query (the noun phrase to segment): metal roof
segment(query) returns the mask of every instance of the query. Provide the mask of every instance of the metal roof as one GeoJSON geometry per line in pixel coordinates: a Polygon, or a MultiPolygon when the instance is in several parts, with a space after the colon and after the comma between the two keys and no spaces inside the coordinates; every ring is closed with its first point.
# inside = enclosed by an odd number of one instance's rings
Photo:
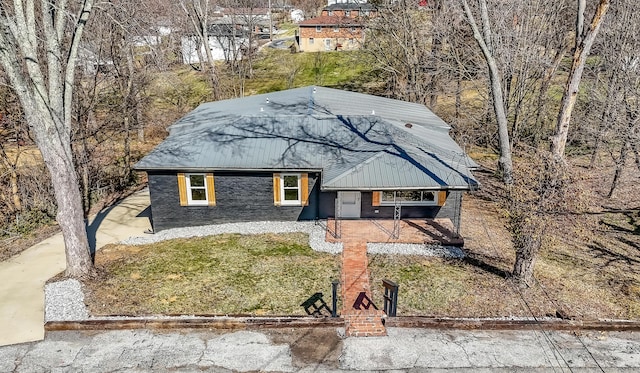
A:
{"type": "Polygon", "coordinates": [[[369,3],[361,2],[350,2],[346,3],[342,2],[340,3],[335,3],[327,6],[322,10],[374,10],[376,9],[374,5],[369,3]]]}
{"type": "Polygon", "coordinates": [[[358,18],[354,18],[341,16],[320,16],[302,21],[297,24],[300,26],[331,26],[333,25],[345,27],[356,26],[362,26],[363,24],[362,20],[358,18]]]}
{"type": "Polygon", "coordinates": [[[171,126],[169,136],[134,167],[140,170],[293,170],[322,171],[322,190],[421,189],[470,189],[479,186],[469,170],[476,166],[448,134],[449,126],[422,105],[358,93],[311,86],[278,92],[203,104],[171,126]]]}

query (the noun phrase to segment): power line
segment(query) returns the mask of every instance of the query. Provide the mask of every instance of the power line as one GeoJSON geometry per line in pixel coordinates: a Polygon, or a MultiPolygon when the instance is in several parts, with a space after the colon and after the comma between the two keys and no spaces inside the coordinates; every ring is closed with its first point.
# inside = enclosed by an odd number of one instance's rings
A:
{"type": "MultiPolygon", "coordinates": [[[[560,357],[571,373],[573,371],[562,354],[554,341],[552,341],[550,337],[544,329],[542,325],[532,310],[521,291],[510,280],[508,282],[513,291],[519,296],[520,300],[527,312],[531,314],[536,324],[542,333],[549,346],[552,348],[554,357],[559,366],[563,372],[561,361],[557,358],[560,357]]],[[[492,248],[497,255],[498,251],[484,219],[479,219],[484,230],[488,238],[492,248]]],[[[552,362],[546,351],[537,334],[535,334],[539,344],[543,347],[543,352],[548,361],[552,362]]],[[[555,373],[556,368],[552,366],[555,373]]],[[[475,220],[478,220],[477,216],[475,220]]]]}
{"type": "MultiPolygon", "coordinates": [[[[601,372],[605,372],[603,368],[599,363],[595,357],[575,330],[572,330],[572,333],[581,344],[598,367],[601,372]]],[[[542,290],[545,296],[557,309],[561,308],[557,302],[549,295],[545,287],[534,277],[536,283],[542,290]]]]}
{"type": "MultiPolygon", "coordinates": [[[[562,360],[571,373],[572,369],[560,351],[556,343],[552,340],[550,336],[544,329],[542,325],[532,310],[529,304],[520,290],[513,282],[508,281],[510,286],[518,295],[527,312],[529,312],[546,340],[552,348],[554,352],[554,357],[559,366],[561,367],[560,361],[557,355],[559,355],[562,360]]],[[[572,332],[601,371],[604,373],[604,370],[582,339],[578,335],[574,329],[572,332]]],[[[492,249],[495,254],[499,254],[497,248],[491,235],[484,219],[480,219],[481,224],[489,240],[492,249]]],[[[543,285],[533,277],[542,290],[546,298],[558,309],[559,309],[558,305],[550,296],[543,285]]],[[[460,159],[464,162],[464,166],[468,169],[468,158],[465,156],[460,159]]],[[[551,360],[543,346],[543,352],[548,361],[551,362],[551,360]]],[[[466,142],[463,148],[463,154],[466,154],[466,142]]],[[[542,344],[536,333],[536,338],[542,347],[542,344]]],[[[479,220],[477,216],[475,220],[479,220]]],[[[555,367],[552,367],[555,371],[555,367]]]]}

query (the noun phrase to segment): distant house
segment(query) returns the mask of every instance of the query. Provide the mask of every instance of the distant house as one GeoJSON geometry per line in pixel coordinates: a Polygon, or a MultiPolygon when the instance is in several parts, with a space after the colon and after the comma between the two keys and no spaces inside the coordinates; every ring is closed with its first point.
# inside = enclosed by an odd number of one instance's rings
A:
{"type": "Polygon", "coordinates": [[[299,43],[301,51],[308,52],[339,50],[351,50],[358,49],[364,43],[365,35],[365,24],[367,20],[376,15],[376,8],[372,5],[367,3],[351,2],[335,2],[324,8],[320,16],[305,20],[299,23],[299,43]]]}
{"type": "Polygon", "coordinates": [[[153,229],[159,231],[170,228],[245,221],[291,221],[333,218],[340,219],[449,218],[455,227],[459,224],[462,192],[479,186],[471,171],[476,165],[450,137],[448,125],[422,105],[363,94],[319,87],[305,87],[266,94],[202,104],[170,127],[170,135],[134,167],[148,173],[153,229]]]}
{"type": "Polygon", "coordinates": [[[303,10],[299,9],[294,9],[290,11],[290,17],[293,23],[298,23],[303,21],[304,19],[304,14],[303,10]]]}
{"type": "Polygon", "coordinates": [[[270,23],[272,20],[272,15],[270,12],[269,8],[225,8],[221,11],[226,17],[230,17],[235,25],[239,26],[252,33],[255,35],[260,36],[269,35],[270,27],[270,23]]]}
{"type": "MultiPolygon", "coordinates": [[[[214,14],[208,26],[208,40],[206,44],[210,50],[213,60],[235,61],[241,59],[244,53],[257,45],[259,39],[264,38],[268,39],[270,34],[270,17],[268,8],[218,8],[214,14]]],[[[194,35],[184,35],[181,39],[181,50],[184,64],[196,64],[207,58],[204,42],[194,35]]]]}
{"type": "MultiPolygon", "coordinates": [[[[249,42],[249,39],[247,31],[229,22],[222,21],[209,25],[208,32],[208,47],[210,50],[213,61],[234,61],[242,58],[242,52],[249,42]]],[[[186,35],[181,38],[181,51],[184,64],[196,64],[206,60],[207,57],[204,43],[201,42],[199,38],[193,35],[186,35]]]]}

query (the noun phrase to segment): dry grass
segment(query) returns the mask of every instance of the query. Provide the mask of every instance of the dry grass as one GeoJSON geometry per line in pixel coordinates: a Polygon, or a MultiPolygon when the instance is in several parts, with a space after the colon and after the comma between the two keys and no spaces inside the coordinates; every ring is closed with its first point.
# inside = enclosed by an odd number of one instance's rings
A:
{"type": "Polygon", "coordinates": [[[278,234],[252,235],[227,234],[202,238],[180,239],[142,246],[109,245],[98,252],[97,266],[101,274],[100,278],[84,283],[88,290],[88,305],[92,315],[117,314],[137,315],[156,314],[249,314],[264,315],[305,314],[300,304],[315,292],[322,292],[327,295],[331,294],[331,280],[339,277],[339,256],[315,252],[308,246],[308,235],[300,234],[278,234]]]}
{"type": "Polygon", "coordinates": [[[20,236],[14,236],[6,238],[0,240],[0,261],[4,261],[12,257],[21,253],[30,247],[60,232],[60,230],[57,224],[51,224],[49,225],[45,225],[28,234],[20,236]]]}
{"type": "MultiPolygon", "coordinates": [[[[637,182],[640,172],[631,165],[612,199],[606,198],[613,169],[605,161],[594,169],[585,168],[584,160],[580,159],[574,166],[589,202],[583,214],[555,216],[552,223],[552,244],[540,253],[536,266],[536,284],[528,288],[518,288],[509,279],[515,256],[500,205],[501,184],[490,171],[476,172],[484,188],[466,196],[463,203],[461,233],[465,239],[467,258],[460,260],[411,256],[370,255],[369,259],[374,301],[381,307],[383,289],[380,281],[386,277],[400,284],[398,315],[419,315],[461,317],[555,316],[559,312],[578,319],[640,319],[640,275],[637,270],[640,259],[640,195],[637,182]]],[[[181,240],[146,246],[109,246],[98,252],[98,265],[103,277],[86,284],[90,289],[89,304],[92,314],[233,314],[242,313],[265,314],[304,314],[299,304],[317,290],[330,295],[330,281],[339,278],[339,256],[315,253],[308,247],[306,234],[249,236],[225,235],[199,239],[181,240]]]]}
{"type": "Polygon", "coordinates": [[[516,287],[509,279],[515,256],[498,202],[500,198],[500,184],[489,171],[476,173],[483,184],[483,189],[466,197],[463,207],[462,228],[468,258],[461,260],[445,260],[436,258],[372,256],[370,262],[375,299],[382,301],[381,279],[388,278],[400,284],[398,312],[402,315],[460,316],[464,317],[555,316],[557,311],[577,319],[640,319],[640,275],[637,270],[640,259],[640,195],[637,182],[640,172],[630,165],[618,190],[612,199],[606,198],[613,169],[605,162],[593,169],[587,169],[582,158],[574,165],[588,199],[587,213],[554,217],[552,224],[552,245],[541,252],[535,268],[537,283],[527,288],[516,287]]]}

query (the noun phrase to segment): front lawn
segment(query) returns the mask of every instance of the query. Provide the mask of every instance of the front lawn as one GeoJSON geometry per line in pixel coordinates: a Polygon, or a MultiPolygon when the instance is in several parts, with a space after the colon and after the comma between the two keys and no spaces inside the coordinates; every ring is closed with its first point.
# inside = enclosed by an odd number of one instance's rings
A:
{"type": "Polygon", "coordinates": [[[92,315],[207,314],[306,315],[300,304],[315,292],[322,292],[329,305],[331,300],[331,281],[340,277],[340,256],[316,252],[309,247],[307,233],[250,235],[228,234],[199,238],[179,239],[141,246],[109,245],[97,252],[96,266],[100,274],[99,278],[85,282],[87,293],[86,301],[92,315]]]}
{"type": "Polygon", "coordinates": [[[576,167],[581,187],[595,192],[583,214],[562,214],[552,217],[549,232],[552,242],[539,253],[535,269],[535,282],[525,286],[516,286],[509,277],[515,260],[515,252],[506,226],[505,213],[500,209],[501,183],[492,173],[475,172],[484,188],[464,196],[462,211],[461,233],[465,240],[464,252],[468,255],[463,259],[451,259],[379,255],[369,255],[369,264],[373,299],[382,308],[384,287],[381,280],[387,278],[399,284],[398,316],[479,317],[531,317],[560,316],[584,320],[603,319],[640,320],[640,227],[640,195],[637,182],[640,172],[634,165],[629,167],[616,198],[605,198],[609,187],[603,176],[612,168],[611,164],[598,168],[576,167]]]}
{"type": "Polygon", "coordinates": [[[463,260],[419,256],[377,255],[369,255],[369,267],[371,274],[371,286],[374,299],[381,303],[376,305],[381,309],[385,290],[382,284],[384,278],[399,284],[397,316],[477,317],[530,316],[521,306],[516,294],[512,292],[508,283],[501,277],[467,263],[463,260]]]}

